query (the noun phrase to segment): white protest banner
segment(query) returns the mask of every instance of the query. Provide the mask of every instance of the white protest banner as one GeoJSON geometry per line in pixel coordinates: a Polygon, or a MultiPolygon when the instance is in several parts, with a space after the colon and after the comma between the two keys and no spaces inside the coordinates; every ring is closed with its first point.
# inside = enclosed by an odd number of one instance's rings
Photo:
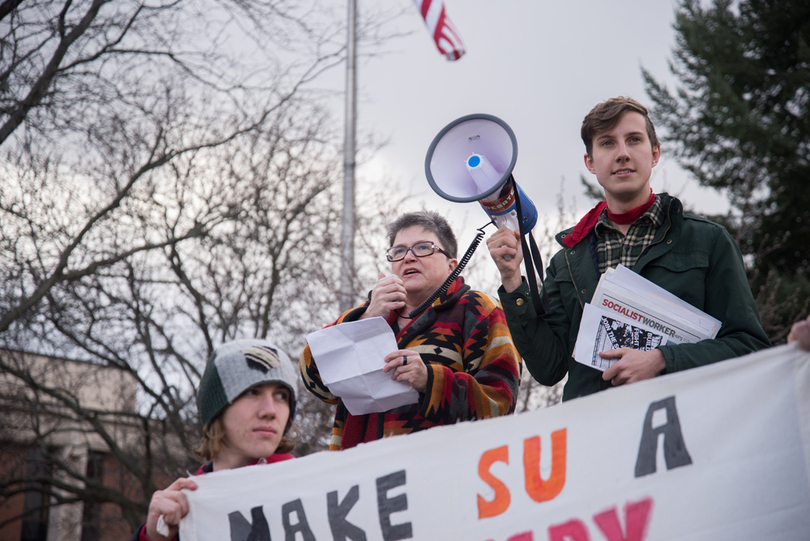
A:
{"type": "Polygon", "coordinates": [[[214,540],[392,541],[400,539],[482,541],[802,540],[810,538],[810,353],[785,345],[744,357],[598,393],[543,410],[479,422],[467,422],[367,444],[340,453],[323,453],[270,465],[249,467],[195,477],[199,490],[186,492],[191,509],[181,524],[181,541],[214,540]]]}

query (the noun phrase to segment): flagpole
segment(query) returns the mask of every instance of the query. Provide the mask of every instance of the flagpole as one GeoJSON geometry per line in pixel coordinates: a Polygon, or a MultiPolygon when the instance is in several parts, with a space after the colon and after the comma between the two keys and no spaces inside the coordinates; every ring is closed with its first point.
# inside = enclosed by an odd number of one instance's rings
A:
{"type": "Polygon", "coordinates": [[[356,143],[355,139],[356,107],[356,0],[348,0],[347,47],[346,93],[345,116],[344,163],[344,178],[342,228],[341,244],[342,248],[341,263],[341,286],[339,300],[339,305],[341,312],[348,310],[353,306],[354,244],[355,214],[355,163],[356,143]]]}

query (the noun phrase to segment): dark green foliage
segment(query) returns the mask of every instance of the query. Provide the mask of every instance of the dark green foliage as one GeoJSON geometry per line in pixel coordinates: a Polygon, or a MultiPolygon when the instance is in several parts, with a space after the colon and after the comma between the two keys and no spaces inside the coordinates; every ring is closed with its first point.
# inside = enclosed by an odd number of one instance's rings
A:
{"type": "Polygon", "coordinates": [[[704,8],[698,0],[681,0],[676,9],[676,42],[671,69],[681,83],[675,95],[644,71],[647,91],[653,103],[653,118],[665,136],[667,152],[673,152],[681,165],[694,174],[701,184],[726,191],[733,209],[733,229],[744,253],[755,255],[757,267],[764,276],[773,268],[784,276],[794,275],[807,276],[810,264],[810,136],[810,2],[783,0],[715,0],[704,8]]]}
{"type": "Polygon", "coordinates": [[[604,191],[599,184],[595,182],[593,183],[588,180],[584,175],[580,175],[580,181],[583,189],[584,189],[586,197],[595,202],[601,201],[605,199],[604,191]]]}
{"type": "Polygon", "coordinates": [[[810,294],[810,188],[806,185],[810,175],[810,11],[810,0],[714,0],[710,3],[693,0],[680,0],[676,10],[674,59],[670,66],[680,83],[674,94],[643,70],[647,91],[653,103],[652,114],[668,153],[673,153],[681,166],[695,175],[700,184],[725,191],[732,208],[728,215],[712,217],[732,231],[751,267],[750,278],[766,331],[775,343],[783,341],[792,322],[807,315],[810,294]]]}

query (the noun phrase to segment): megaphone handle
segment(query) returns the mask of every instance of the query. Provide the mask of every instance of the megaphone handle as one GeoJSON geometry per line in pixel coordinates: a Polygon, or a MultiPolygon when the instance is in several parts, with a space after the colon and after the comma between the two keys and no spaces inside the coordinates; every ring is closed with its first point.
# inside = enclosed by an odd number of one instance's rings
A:
{"type": "MultiPolygon", "coordinates": [[[[492,223],[498,228],[505,226],[513,230],[520,230],[520,224],[515,216],[511,212],[508,214],[500,215],[491,217],[492,223]]],[[[503,258],[508,261],[514,258],[510,255],[504,255],[503,258]]],[[[513,182],[513,178],[510,176],[510,182],[513,182]]]]}

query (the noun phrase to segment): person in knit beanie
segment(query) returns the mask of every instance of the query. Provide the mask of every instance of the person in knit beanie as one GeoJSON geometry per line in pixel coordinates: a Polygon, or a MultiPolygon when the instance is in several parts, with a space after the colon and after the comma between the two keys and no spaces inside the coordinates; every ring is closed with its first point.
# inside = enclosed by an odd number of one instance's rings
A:
{"type": "MultiPolygon", "coordinates": [[[[196,475],[260,464],[268,464],[294,458],[289,453],[296,444],[290,433],[295,412],[298,388],[298,376],[287,355],[269,341],[258,339],[248,339],[230,342],[218,347],[208,361],[196,395],[198,411],[203,429],[202,444],[195,451],[205,463],[196,475]]],[[[179,520],[188,513],[188,502],[181,489],[196,490],[197,486],[191,478],[180,478],[166,489],[154,493],[150,503],[146,522],[133,536],[130,541],[163,541],[177,539],[179,520]]]]}

